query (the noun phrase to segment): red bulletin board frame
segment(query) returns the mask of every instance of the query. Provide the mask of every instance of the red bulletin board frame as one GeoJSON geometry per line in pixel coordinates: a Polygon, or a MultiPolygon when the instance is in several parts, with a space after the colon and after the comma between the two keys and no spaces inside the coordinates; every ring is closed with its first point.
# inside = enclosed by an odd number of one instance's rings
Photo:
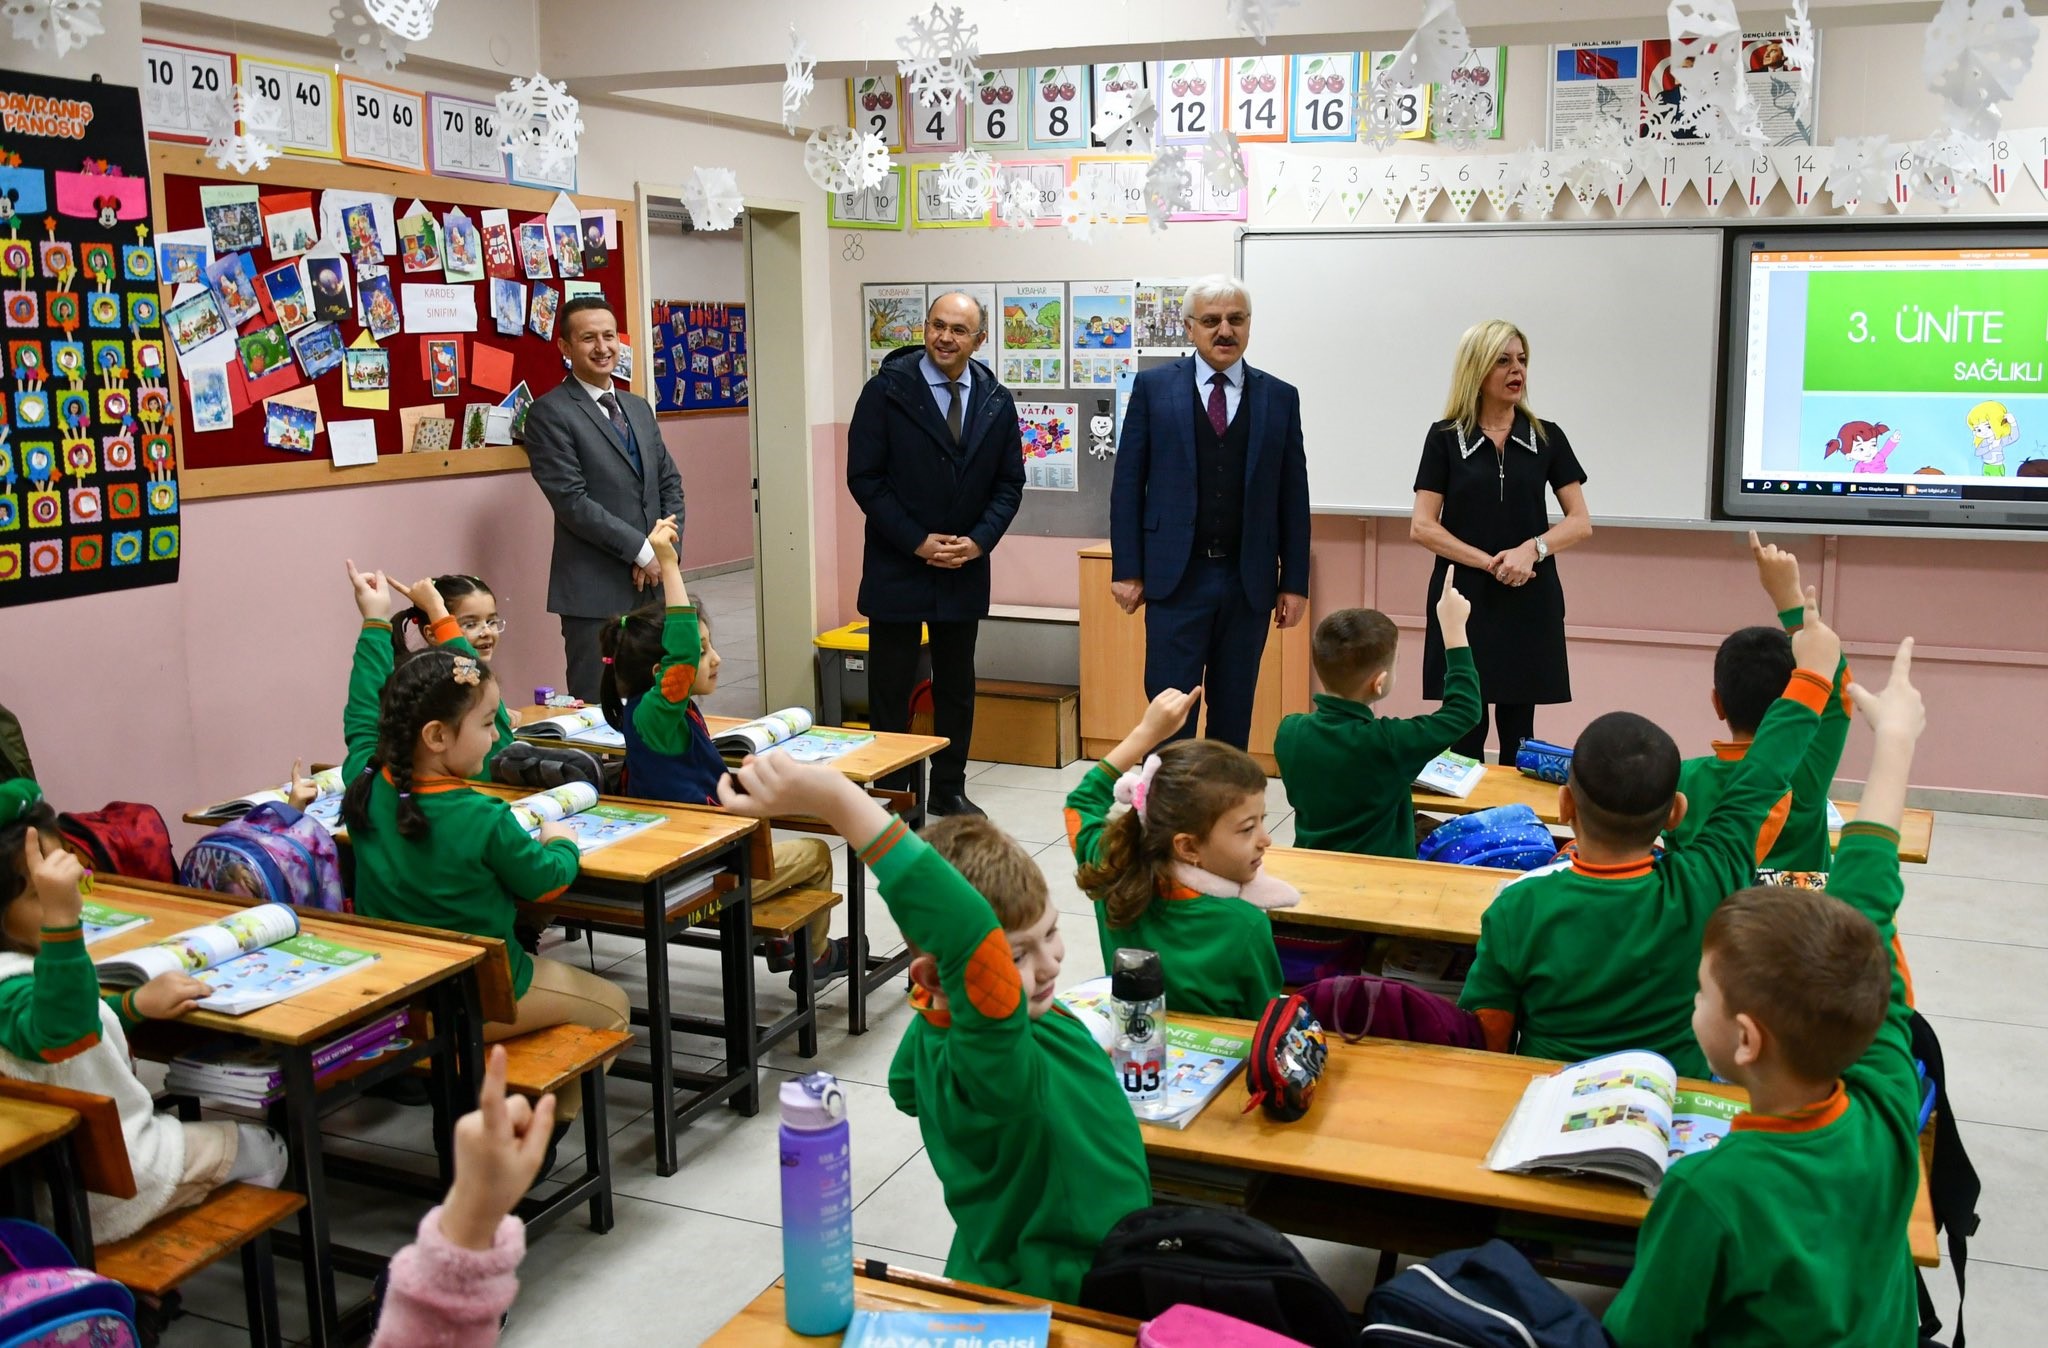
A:
{"type": "MultiPolygon", "coordinates": [[[[187,500],[443,476],[526,470],[526,454],[519,445],[419,454],[403,452],[399,408],[441,402],[456,419],[467,402],[498,402],[503,394],[475,387],[468,380],[469,349],[480,342],[514,352],[513,383],[523,379],[536,398],[553,388],[566,373],[556,347],[526,332],[517,338],[500,336],[489,319],[488,280],[475,284],[480,330],[464,334],[464,384],[454,398],[433,398],[418,357],[420,333],[402,332],[382,345],[392,353],[388,411],[343,407],[340,369],[315,381],[323,419],[375,421],[380,453],[374,466],[334,468],[323,439],[310,457],[265,446],[260,405],[237,416],[232,429],[194,434],[181,379],[174,379],[175,427],[183,496],[187,500]]],[[[400,211],[416,196],[438,217],[458,204],[475,221],[485,209],[506,208],[514,223],[546,213],[554,192],[306,159],[273,161],[273,168],[238,179],[224,176],[202,150],[169,144],[152,144],[152,216],[156,232],[204,227],[199,188],[214,183],[252,182],[264,197],[303,190],[317,193],[330,188],[392,194],[400,211]]],[[[639,225],[633,201],[578,195],[572,197],[585,211],[616,211],[619,232],[610,267],[585,279],[597,281],[614,307],[622,335],[640,356],[639,225]]],[[[273,263],[267,248],[251,250],[259,271],[273,263]]],[[[394,290],[408,279],[396,258],[391,259],[394,290]]],[[[362,331],[352,320],[340,323],[345,344],[362,331]]],[[[414,274],[414,281],[446,283],[443,272],[414,274]]],[[[176,349],[165,339],[166,360],[176,369],[176,349]]],[[[636,392],[647,377],[636,369],[636,392]]],[[[560,277],[542,283],[562,288],[560,277]]],[[[166,305],[172,288],[161,288],[166,305]]]]}

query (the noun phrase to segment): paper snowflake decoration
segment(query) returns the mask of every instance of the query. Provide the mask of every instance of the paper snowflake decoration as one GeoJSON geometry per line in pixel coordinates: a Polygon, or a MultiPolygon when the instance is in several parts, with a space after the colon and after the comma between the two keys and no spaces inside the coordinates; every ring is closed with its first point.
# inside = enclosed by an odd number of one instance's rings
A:
{"type": "Polygon", "coordinates": [[[1388,68],[1396,84],[1406,88],[1447,81],[1453,70],[1462,65],[1472,51],[1472,45],[1454,0],[1425,0],[1423,16],[1416,29],[1388,68]]]}
{"type": "MultiPolygon", "coordinates": [[[[333,25],[332,34],[340,49],[340,60],[374,74],[391,74],[408,54],[408,39],[395,29],[379,21],[370,11],[385,8],[373,0],[340,0],[328,10],[333,25]]],[[[432,5],[427,7],[430,29],[432,5]]]]}
{"type": "Polygon", "coordinates": [[[905,56],[898,63],[898,71],[905,81],[905,94],[926,106],[946,107],[972,100],[980,74],[976,64],[979,55],[978,26],[965,23],[963,10],[955,5],[949,16],[942,4],[934,3],[928,15],[908,20],[909,33],[896,39],[905,56]]]}
{"type": "Polygon", "coordinates": [[[432,34],[435,12],[440,0],[360,0],[362,11],[376,24],[410,44],[426,40],[432,34]]]}
{"type": "Polygon", "coordinates": [[[1636,169],[1634,131],[1612,117],[1594,117],[1563,138],[1560,148],[1568,159],[1567,181],[1584,204],[1586,197],[1613,195],[1636,169]]]}
{"type": "Polygon", "coordinates": [[[877,186],[887,177],[891,164],[887,145],[871,132],[857,132],[845,125],[819,128],[806,142],[804,157],[805,171],[812,181],[824,191],[835,193],[858,191],[877,186]]]}
{"type": "Polygon", "coordinates": [[[726,167],[695,167],[681,189],[681,199],[696,228],[707,231],[723,231],[732,228],[744,204],[734,172],[726,167]]]}
{"type": "Polygon", "coordinates": [[[786,72],[781,94],[782,121],[787,131],[793,135],[800,112],[815,88],[815,60],[793,24],[789,27],[790,49],[785,68],[786,72]]]}
{"type": "Polygon", "coordinates": [[[100,19],[101,0],[5,0],[0,6],[0,14],[11,21],[13,39],[41,52],[48,44],[54,56],[61,58],[105,31],[100,19]]]}
{"type": "Polygon", "coordinates": [[[1894,150],[1887,137],[1879,135],[1867,137],[1842,137],[1834,142],[1826,186],[1837,209],[1854,210],[1861,202],[1885,200],[1889,195],[1894,150]]]}
{"type": "Polygon", "coordinates": [[[1786,61],[1798,74],[1794,115],[1795,121],[1804,127],[1810,119],[1817,59],[1817,43],[1814,28],[1809,16],[1809,0],[1793,0],[1793,13],[1786,18],[1787,38],[1780,44],[1786,61]]]}
{"type": "Polygon", "coordinates": [[[207,144],[206,153],[219,167],[245,175],[252,170],[267,170],[272,158],[280,153],[278,147],[263,140],[250,129],[262,114],[246,88],[238,86],[233,90],[233,100],[224,123],[215,126],[207,144]]]}
{"type": "Polygon", "coordinates": [[[1914,193],[1945,209],[1954,208],[1969,185],[1989,182],[1992,161],[1990,141],[1945,128],[1911,147],[1914,193]]]}
{"type": "Polygon", "coordinates": [[[1440,89],[1432,107],[1431,116],[1432,135],[1436,141],[1451,148],[1472,151],[1490,134],[1494,118],[1482,91],[1454,84],[1445,84],[1440,89]]]}
{"type": "Polygon", "coordinates": [[[1066,188],[1062,223],[1073,241],[1086,242],[1091,239],[1093,225],[1100,223],[1118,223],[1122,218],[1115,197],[1114,187],[1106,173],[1092,172],[1076,177],[1066,188]]]}
{"type": "Polygon", "coordinates": [[[1759,111],[1743,77],[1740,22],[1733,0],[1671,0],[1666,12],[1671,44],[1669,72],[1680,93],[1678,124],[1698,140],[1733,147],[1739,145],[1761,148],[1765,142],[1759,111]]]}
{"type": "Polygon", "coordinates": [[[1652,96],[1647,90],[1640,94],[1638,120],[1642,128],[1641,139],[1652,142],[1671,142],[1676,140],[1681,126],[1679,109],[1676,103],[1652,96]]]}
{"type": "Polygon", "coordinates": [[[1244,161],[1238,135],[1219,125],[1211,133],[1203,147],[1202,164],[1208,185],[1217,192],[1228,194],[1243,190],[1247,184],[1244,161]]]}
{"type": "Polygon", "coordinates": [[[943,203],[951,213],[961,216],[979,216],[987,214],[992,205],[995,189],[995,166],[992,156],[979,150],[966,149],[949,155],[937,170],[938,185],[943,203]]]}
{"type": "Polygon", "coordinates": [[[1142,153],[1151,150],[1157,123],[1158,110],[1152,93],[1144,88],[1134,91],[1121,91],[1104,95],[1091,129],[1091,136],[1108,150],[1130,153],[1142,153]]]}
{"type": "Polygon", "coordinates": [[[551,172],[576,157],[584,125],[580,117],[580,102],[567,91],[566,82],[554,82],[538,72],[529,80],[514,78],[509,89],[494,96],[501,128],[500,150],[530,160],[541,173],[551,172]]]}
{"type": "Polygon", "coordinates": [[[1262,46],[1266,44],[1274,23],[1278,10],[1299,4],[1301,0],[1225,0],[1226,17],[1233,23],[1239,32],[1251,37],[1262,46]]]}
{"type": "Polygon", "coordinates": [[[1927,29],[1922,70],[1929,90],[1947,102],[1953,127],[1988,140],[1997,133],[2001,117],[2000,103],[2013,98],[2032,63],[2037,32],[2021,0],[1944,0],[1927,29]]]}
{"type": "Polygon", "coordinates": [[[1384,70],[1373,74],[1356,96],[1356,119],[1361,139],[1377,149],[1386,149],[1399,139],[1401,132],[1397,90],[1390,75],[1384,70]]]}
{"type": "Polygon", "coordinates": [[[1038,220],[1039,197],[1037,187],[1029,178],[1013,175],[1004,180],[995,195],[995,208],[998,221],[1004,225],[1021,228],[1034,226],[1038,220]]]}
{"type": "Polygon", "coordinates": [[[1157,151],[1148,167],[1144,182],[1144,199],[1149,228],[1155,231],[1166,228],[1171,215],[1191,209],[1194,183],[1185,147],[1171,146],[1157,151]]]}

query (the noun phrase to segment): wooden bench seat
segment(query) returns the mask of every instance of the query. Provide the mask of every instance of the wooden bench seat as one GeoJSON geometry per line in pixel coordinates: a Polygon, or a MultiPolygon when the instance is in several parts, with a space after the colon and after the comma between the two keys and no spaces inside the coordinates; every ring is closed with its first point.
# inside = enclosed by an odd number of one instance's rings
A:
{"type": "Polygon", "coordinates": [[[564,1180],[561,1189],[545,1199],[527,1197],[516,1210],[533,1237],[579,1203],[588,1203],[591,1229],[601,1234],[610,1231],[614,1221],[609,1134],[603,1072],[634,1040],[630,1031],[613,1031],[563,1023],[504,1040],[497,1045],[507,1052],[507,1088],[530,1099],[559,1090],[573,1081],[581,1082],[584,1157],[582,1173],[564,1180]]]}
{"type": "Polygon", "coordinates": [[[751,918],[753,931],[758,936],[789,936],[805,928],[819,913],[828,911],[843,901],[843,895],[831,890],[792,890],[768,899],[757,901],[752,905],[751,918]]]}
{"type": "Polygon", "coordinates": [[[809,924],[844,900],[840,893],[827,889],[796,889],[753,903],[750,916],[756,940],[789,939],[794,943],[796,1009],[771,1024],[758,1028],[758,1046],[761,1053],[795,1033],[802,1058],[815,1058],[817,1051],[815,962],[821,952],[812,948],[809,924]]]}

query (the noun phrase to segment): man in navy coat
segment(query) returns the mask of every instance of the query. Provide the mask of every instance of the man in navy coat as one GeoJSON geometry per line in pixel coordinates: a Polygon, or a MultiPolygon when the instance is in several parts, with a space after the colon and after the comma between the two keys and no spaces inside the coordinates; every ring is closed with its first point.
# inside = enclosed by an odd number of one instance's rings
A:
{"type": "Polygon", "coordinates": [[[1269,620],[1282,629],[1296,625],[1306,614],[1310,547],[1310,506],[1298,391],[1294,386],[1247,365],[1243,358],[1250,336],[1251,297],[1240,279],[1219,276],[1195,282],[1186,295],[1184,317],[1196,354],[1138,374],[1133,386],[1117,451],[1111,508],[1113,596],[1126,613],[1145,608],[1147,649],[1144,677],[1148,698],[1168,688],[1204,687],[1208,737],[1244,748],[1248,742],[1256,682],[1269,620]]]}
{"type": "Polygon", "coordinates": [[[1020,431],[1014,399],[987,365],[971,357],[986,332],[987,315],[976,298],[951,291],[932,303],[925,322],[925,345],[892,351],[860,395],[848,429],[848,488],[867,518],[859,609],[869,620],[869,685],[872,725],[876,731],[907,731],[922,628],[929,632],[935,732],[951,742],[932,759],[927,809],[932,814],[982,813],[965,795],[965,770],[974,714],[976,637],[990,606],[990,555],[1021,503],[1024,480],[1020,431]]]}

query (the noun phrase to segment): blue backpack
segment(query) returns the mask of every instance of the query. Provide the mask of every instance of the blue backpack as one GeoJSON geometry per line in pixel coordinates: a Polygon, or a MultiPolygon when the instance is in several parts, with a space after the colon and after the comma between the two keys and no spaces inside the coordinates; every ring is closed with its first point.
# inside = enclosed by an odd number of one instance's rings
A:
{"type": "Polygon", "coordinates": [[[343,911],[345,903],[337,845],[324,825],[286,805],[267,802],[204,836],[186,855],[178,870],[178,882],[187,886],[299,907],[343,911]]]}
{"type": "Polygon", "coordinates": [[[1496,807],[1453,818],[1426,835],[1417,851],[1419,860],[1526,871],[1548,864],[1557,857],[1558,843],[1530,806],[1515,804],[1496,807]]]}
{"type": "Polygon", "coordinates": [[[1382,1345],[1452,1345],[1456,1348],[1611,1348],[1612,1340],[1595,1315],[1542,1277],[1515,1247],[1497,1238],[1476,1249],[1454,1251],[1406,1269],[1369,1293],[1364,1306],[1366,1324],[1359,1341],[1360,1348],[1382,1345]]]}
{"type": "Polygon", "coordinates": [[[133,1321],[134,1301],[128,1289],[111,1279],[76,1266],[69,1250],[53,1234],[36,1224],[16,1219],[0,1219],[0,1348],[133,1348],[141,1341],[133,1321]]]}

